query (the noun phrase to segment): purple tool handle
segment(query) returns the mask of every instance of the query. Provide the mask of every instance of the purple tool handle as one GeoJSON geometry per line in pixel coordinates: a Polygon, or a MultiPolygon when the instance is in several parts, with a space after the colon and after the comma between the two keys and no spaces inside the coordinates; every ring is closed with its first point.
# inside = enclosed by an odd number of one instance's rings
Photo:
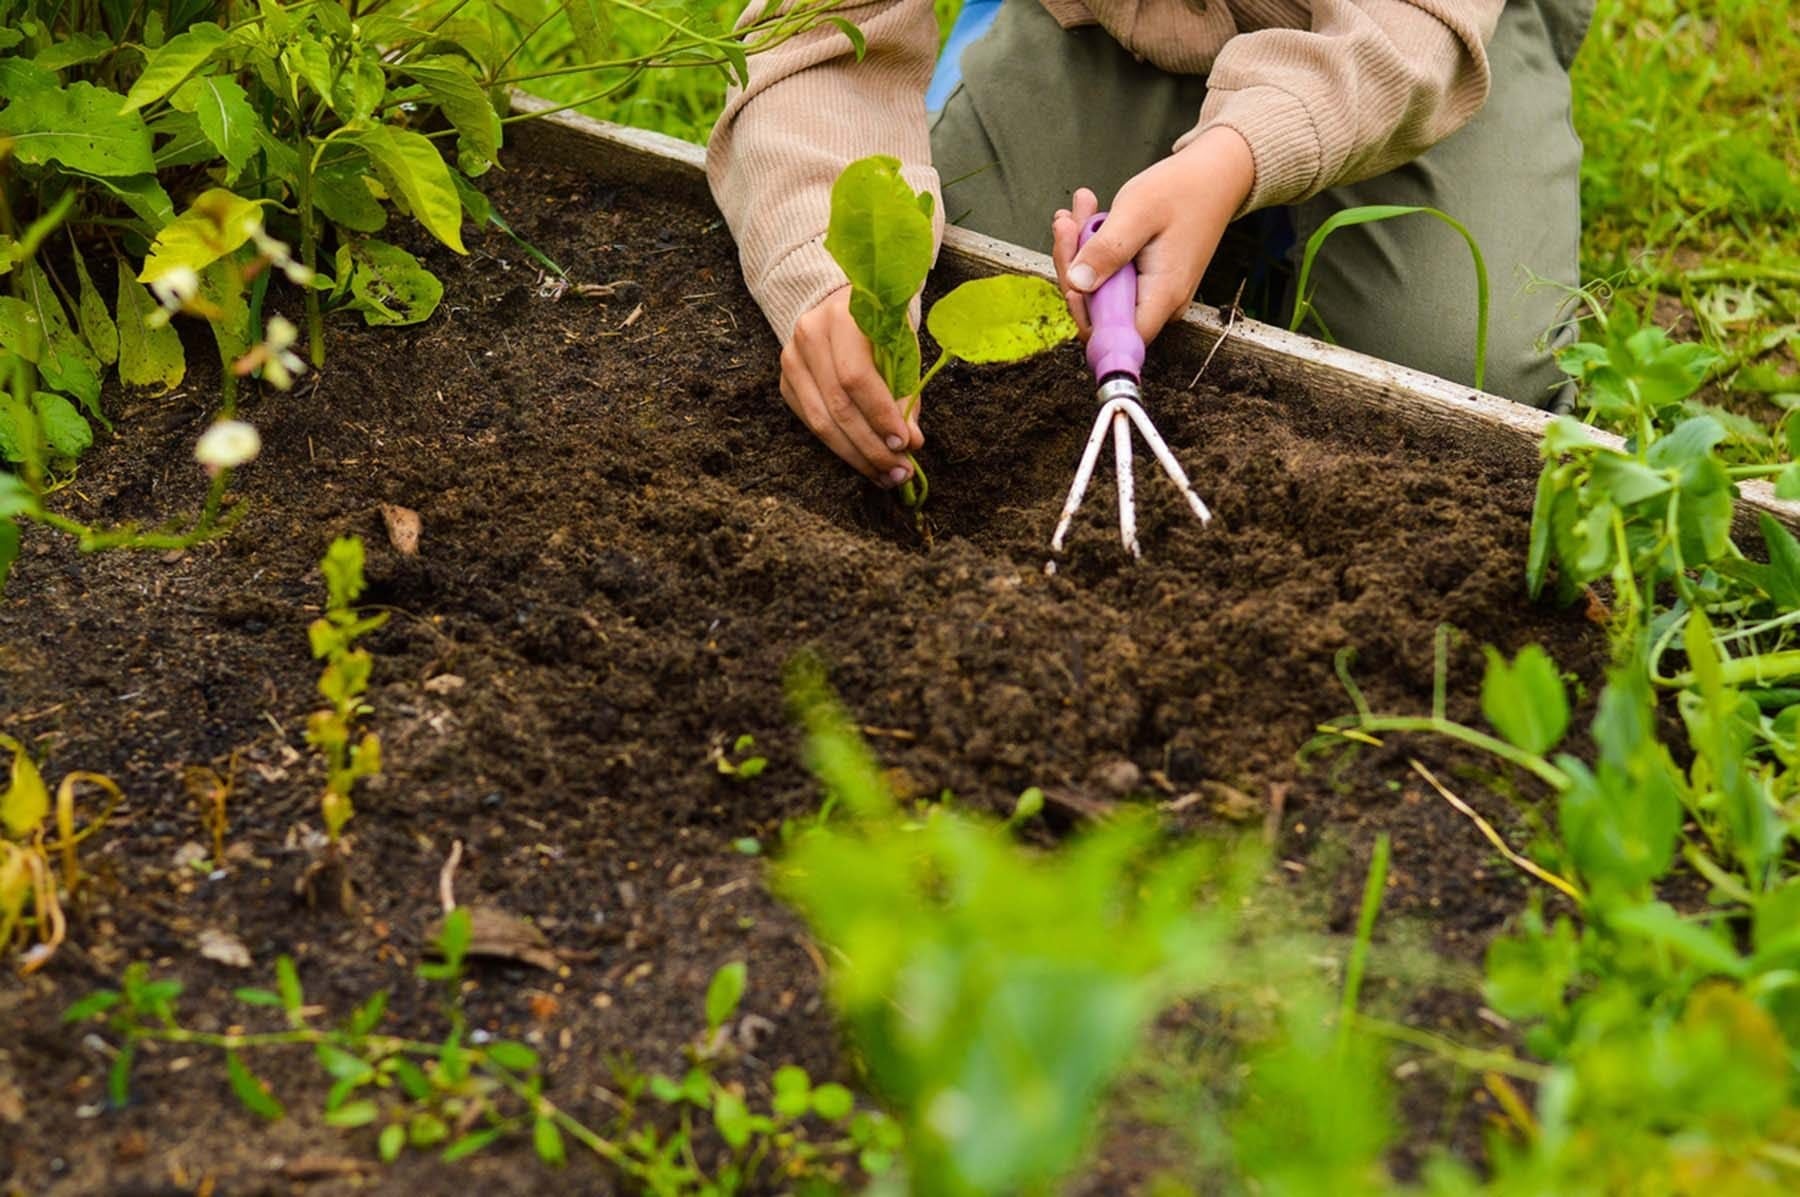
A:
{"type": "MultiPolygon", "coordinates": [[[[1098,383],[1117,375],[1129,376],[1134,382],[1140,380],[1146,346],[1136,329],[1135,310],[1137,291],[1137,272],[1134,264],[1127,262],[1086,298],[1092,332],[1086,348],[1086,358],[1098,383]]],[[[1107,213],[1101,211],[1085,222],[1078,235],[1078,248],[1085,245],[1106,219],[1107,213]]]]}

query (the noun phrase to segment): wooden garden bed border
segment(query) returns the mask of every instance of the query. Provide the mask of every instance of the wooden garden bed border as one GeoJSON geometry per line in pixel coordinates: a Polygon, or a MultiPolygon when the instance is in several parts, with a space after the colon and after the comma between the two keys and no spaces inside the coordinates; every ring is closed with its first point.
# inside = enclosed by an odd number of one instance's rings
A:
{"type": "MultiPolygon", "coordinates": [[[[1197,302],[1159,339],[1159,355],[1202,362],[1220,339],[1215,367],[1237,362],[1252,364],[1276,380],[1301,386],[1323,405],[1380,416],[1430,440],[1445,443],[1468,458],[1530,473],[1537,470],[1539,440],[1550,418],[1546,413],[1440,378],[1254,320],[1238,319],[1228,330],[1221,310],[1197,302]]],[[[603,177],[660,186],[710,199],[704,184],[704,148],[660,134],[559,111],[555,103],[515,92],[512,103],[516,114],[547,114],[512,126],[512,142],[529,155],[603,177]]],[[[1010,271],[1055,279],[1051,260],[1045,255],[977,233],[949,228],[938,265],[972,276],[1010,271]]],[[[1740,521],[1762,510],[1800,530],[1800,503],[1775,499],[1771,485],[1757,481],[1741,484],[1740,521]]]]}

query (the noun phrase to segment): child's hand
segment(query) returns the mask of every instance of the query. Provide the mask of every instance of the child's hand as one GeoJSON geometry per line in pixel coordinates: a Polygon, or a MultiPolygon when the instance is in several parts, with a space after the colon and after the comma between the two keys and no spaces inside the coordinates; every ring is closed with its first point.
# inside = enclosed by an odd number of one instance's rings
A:
{"type": "Polygon", "coordinates": [[[1123,265],[1135,259],[1138,272],[1136,319],[1139,332],[1147,343],[1192,300],[1227,224],[1251,190],[1256,172],[1248,144],[1233,130],[1221,126],[1210,129],[1186,147],[1134,176],[1121,187],[1100,230],[1077,252],[1078,229],[1100,208],[1093,193],[1083,187],[1072,197],[1072,208],[1058,211],[1053,221],[1053,255],[1060,283],[1084,339],[1089,331],[1085,297],[1123,265]]]}
{"type": "Polygon", "coordinates": [[[902,418],[901,409],[877,371],[868,341],[849,313],[850,288],[845,285],[798,319],[791,339],[781,355],[781,395],[806,426],[844,460],[879,486],[892,487],[906,481],[912,471],[905,457],[924,443],[915,408],[910,424],[902,418]]]}

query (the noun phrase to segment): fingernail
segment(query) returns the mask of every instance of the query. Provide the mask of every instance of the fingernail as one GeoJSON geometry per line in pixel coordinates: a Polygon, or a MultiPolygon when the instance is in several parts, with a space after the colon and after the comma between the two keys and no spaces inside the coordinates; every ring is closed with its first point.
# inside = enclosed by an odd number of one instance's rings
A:
{"type": "Polygon", "coordinates": [[[890,451],[897,452],[901,451],[904,447],[905,443],[904,439],[896,435],[891,435],[886,438],[886,444],[890,451]]]}
{"type": "Polygon", "coordinates": [[[907,481],[910,476],[910,471],[905,467],[894,467],[887,475],[888,480],[891,485],[899,485],[907,481]]]}
{"type": "Polygon", "coordinates": [[[1072,266],[1069,271],[1069,280],[1072,285],[1079,290],[1085,292],[1091,289],[1095,283],[1095,273],[1092,267],[1084,263],[1079,263],[1072,266]]]}

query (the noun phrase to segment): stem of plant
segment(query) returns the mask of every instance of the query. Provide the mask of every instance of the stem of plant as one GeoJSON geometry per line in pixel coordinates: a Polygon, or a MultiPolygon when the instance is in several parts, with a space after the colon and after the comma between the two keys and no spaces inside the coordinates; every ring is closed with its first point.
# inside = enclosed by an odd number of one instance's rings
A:
{"type": "MultiPolygon", "coordinates": [[[[300,158],[297,200],[301,230],[301,262],[310,274],[316,267],[317,245],[316,215],[313,198],[313,174],[318,158],[326,143],[322,141],[311,154],[301,153],[300,158]]],[[[317,290],[309,283],[306,288],[305,305],[309,339],[309,356],[314,369],[322,367],[325,358],[323,337],[321,304],[317,290]]]]}
{"type": "MultiPolygon", "coordinates": [[[[1559,793],[1571,784],[1568,775],[1541,757],[1531,754],[1495,737],[1450,720],[1420,716],[1369,716],[1359,717],[1354,729],[1367,733],[1428,733],[1452,739],[1495,756],[1528,772],[1559,793]]],[[[1347,729],[1327,725],[1320,730],[1339,735],[1347,729]]]]}

